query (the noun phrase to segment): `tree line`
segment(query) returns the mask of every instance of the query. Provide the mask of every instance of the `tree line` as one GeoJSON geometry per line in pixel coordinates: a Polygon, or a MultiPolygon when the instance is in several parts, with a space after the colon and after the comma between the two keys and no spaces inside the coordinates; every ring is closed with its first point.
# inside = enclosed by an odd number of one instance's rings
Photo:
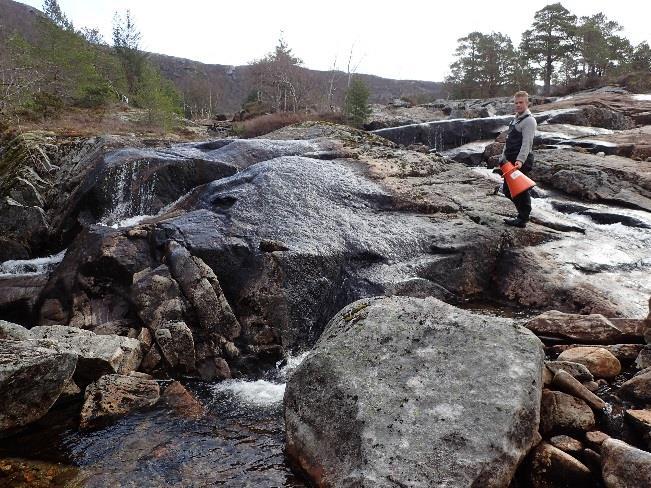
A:
{"type": "Polygon", "coordinates": [[[598,86],[630,72],[651,72],[651,48],[646,41],[635,46],[620,34],[623,27],[600,12],[590,16],[577,17],[559,3],[546,6],[535,13],[533,24],[523,32],[520,45],[516,48],[509,36],[501,33],[483,33],[475,31],[458,40],[454,61],[450,67],[450,72],[445,81],[453,98],[482,98],[509,95],[521,88],[534,93],[536,81],[543,81],[543,95],[550,95],[554,86],[560,92],[598,86]]]}
{"type": "MultiPolygon", "coordinates": [[[[169,127],[178,113],[190,118],[206,119],[214,116],[220,88],[203,73],[198,73],[176,85],[162,75],[159,69],[141,49],[141,36],[129,11],[114,14],[111,44],[105,41],[97,29],[75,27],[62,10],[57,0],[43,0],[44,18],[39,19],[37,32],[27,39],[19,35],[12,35],[0,62],[0,119],[25,119],[40,120],[56,116],[68,107],[102,108],[118,102],[146,110],[148,123],[169,127]]],[[[281,36],[275,49],[249,65],[252,90],[243,102],[243,107],[256,113],[337,111],[341,109],[354,125],[360,125],[367,119],[369,91],[361,80],[356,78],[349,58],[347,74],[333,69],[327,88],[304,66],[302,60],[295,55],[281,36]],[[342,75],[347,77],[344,91],[340,92],[342,75]]]]}

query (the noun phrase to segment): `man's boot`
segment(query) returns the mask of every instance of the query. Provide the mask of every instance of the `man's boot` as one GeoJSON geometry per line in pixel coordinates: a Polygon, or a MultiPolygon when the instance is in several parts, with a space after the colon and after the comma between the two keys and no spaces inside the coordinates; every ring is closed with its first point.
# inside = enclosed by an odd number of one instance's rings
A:
{"type": "Polygon", "coordinates": [[[518,217],[515,218],[509,219],[504,219],[504,223],[507,225],[521,228],[525,228],[528,221],[518,217]]]}

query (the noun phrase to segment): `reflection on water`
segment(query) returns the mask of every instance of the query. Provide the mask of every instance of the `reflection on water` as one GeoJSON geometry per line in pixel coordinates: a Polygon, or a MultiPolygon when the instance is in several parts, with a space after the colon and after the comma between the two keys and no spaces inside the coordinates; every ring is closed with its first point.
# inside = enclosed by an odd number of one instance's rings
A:
{"type": "Polygon", "coordinates": [[[214,384],[190,380],[183,383],[207,407],[208,413],[201,419],[187,419],[164,407],[133,414],[105,428],[91,432],[79,432],[76,427],[79,405],[72,405],[52,412],[29,431],[13,438],[0,440],[0,457],[25,458],[42,461],[58,462],[80,467],[73,481],[67,476],[63,485],[52,482],[46,486],[123,487],[202,487],[207,486],[250,487],[302,487],[307,486],[291,472],[284,458],[284,423],[282,413],[282,397],[285,384],[277,382],[285,376],[287,367],[270,380],[246,381],[232,381],[214,384]]]}

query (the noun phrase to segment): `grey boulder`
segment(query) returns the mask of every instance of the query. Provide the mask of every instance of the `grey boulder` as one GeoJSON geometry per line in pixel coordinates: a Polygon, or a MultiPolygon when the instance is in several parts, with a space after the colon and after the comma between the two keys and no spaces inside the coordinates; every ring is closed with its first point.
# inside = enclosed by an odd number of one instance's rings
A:
{"type": "Polygon", "coordinates": [[[138,368],[142,359],[141,345],[137,339],[114,335],[98,335],[90,331],[68,326],[55,325],[51,326],[38,326],[30,329],[35,338],[47,339],[56,343],[60,349],[69,351],[79,356],[79,364],[74,378],[83,385],[87,384],[105,374],[116,373],[125,374],[138,368]]]}
{"type": "Polygon", "coordinates": [[[285,393],[286,453],[320,486],[392,487],[396,486],[507,487],[516,468],[537,439],[543,362],[542,345],[533,334],[505,319],[483,317],[453,307],[433,298],[394,297],[359,300],[344,308],[331,320],[312,352],[299,367],[288,382],[285,393]]]}
{"type": "Polygon", "coordinates": [[[57,350],[56,346],[48,341],[26,340],[27,341],[0,340],[0,431],[19,427],[37,420],[46,414],[62,393],[74,373],[78,357],[72,353],[57,350]]]}

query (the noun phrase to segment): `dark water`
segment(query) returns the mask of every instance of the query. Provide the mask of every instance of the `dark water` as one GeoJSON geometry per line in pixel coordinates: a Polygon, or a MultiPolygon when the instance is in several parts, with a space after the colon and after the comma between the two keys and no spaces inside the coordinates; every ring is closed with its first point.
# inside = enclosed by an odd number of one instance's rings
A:
{"type": "Polygon", "coordinates": [[[282,385],[265,381],[249,382],[238,381],[227,384],[210,384],[198,382],[185,382],[185,386],[196,395],[209,411],[200,419],[185,418],[163,407],[136,413],[122,419],[105,428],[91,432],[79,432],[76,427],[79,404],[54,410],[29,430],[13,438],[0,441],[0,479],[0,486],[133,487],[202,487],[213,486],[236,487],[303,487],[308,486],[291,472],[284,458],[284,424],[282,414],[282,385]],[[33,480],[27,484],[15,458],[62,463],[55,468],[31,469],[33,480]],[[38,473],[48,479],[39,481],[38,473]],[[14,463],[14,472],[9,466],[14,463]]]}
{"type": "Polygon", "coordinates": [[[493,299],[490,298],[484,299],[475,298],[453,304],[459,308],[464,309],[477,314],[490,316],[525,320],[534,317],[542,312],[538,309],[528,308],[511,304],[497,298],[493,299]]]}

